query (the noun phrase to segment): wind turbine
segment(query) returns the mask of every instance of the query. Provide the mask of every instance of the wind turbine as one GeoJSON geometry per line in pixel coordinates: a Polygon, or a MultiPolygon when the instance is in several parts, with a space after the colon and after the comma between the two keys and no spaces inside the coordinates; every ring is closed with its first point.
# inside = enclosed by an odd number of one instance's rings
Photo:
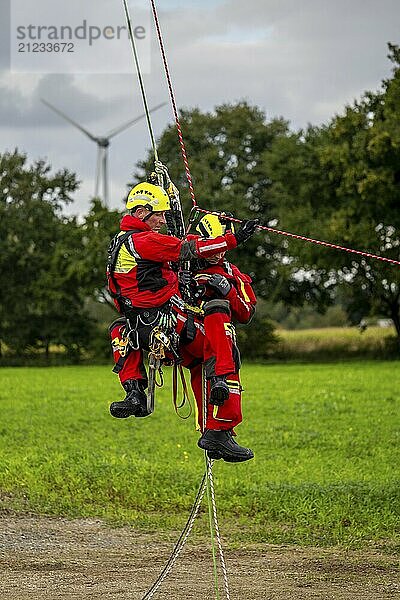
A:
{"type": "MultiPolygon", "coordinates": [[[[63,112],[45,100],[41,99],[43,103],[67,121],[78,129],[98,145],[96,169],[95,188],[95,196],[99,198],[100,185],[102,181],[103,195],[104,206],[108,206],[108,151],[111,139],[145,117],[145,113],[127,122],[112,130],[104,136],[100,137],[94,135],[63,112]]],[[[164,106],[167,102],[163,102],[150,109],[150,113],[155,111],[164,106]]]]}

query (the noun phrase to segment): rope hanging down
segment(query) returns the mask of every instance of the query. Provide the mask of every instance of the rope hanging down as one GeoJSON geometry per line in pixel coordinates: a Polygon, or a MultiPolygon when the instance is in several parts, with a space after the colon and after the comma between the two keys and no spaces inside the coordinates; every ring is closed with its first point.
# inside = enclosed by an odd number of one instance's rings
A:
{"type": "Polygon", "coordinates": [[[178,112],[167,60],[160,26],[156,7],[155,0],[150,0],[152,8],[155,25],[166,76],[171,102],[176,124],[177,130],[186,176],[188,183],[190,195],[192,200],[193,206],[197,206],[192,179],[187,156],[186,149],[180,124],[178,112]]]}
{"type": "MultiPolygon", "coordinates": [[[[227,572],[222,544],[220,534],[218,522],[215,493],[212,468],[213,466],[213,460],[209,459],[206,450],[204,453],[205,459],[207,483],[207,493],[210,529],[212,551],[214,572],[215,587],[216,599],[219,600],[219,593],[217,563],[214,539],[216,536],[218,548],[226,598],[226,600],[230,600],[230,596],[229,589],[227,572]]],[[[208,394],[204,365],[202,366],[202,378],[203,382],[202,391],[202,430],[206,430],[206,424],[208,404],[207,400],[208,394]]]]}
{"type": "Polygon", "coordinates": [[[154,583],[141,600],[148,600],[153,597],[156,592],[171,571],[189,536],[194,524],[196,518],[198,514],[207,485],[206,480],[206,473],[204,473],[193,505],[188,519],[175,546],[171,555],[156,581],[154,583]]]}
{"type": "Polygon", "coordinates": [[[158,161],[158,155],[156,143],[151,121],[149,108],[146,95],[137,51],[128,4],[127,5],[127,0],[123,0],[123,4],[126,22],[129,34],[130,44],[135,64],[139,82],[144,108],[153,150],[155,161],[158,161]]]}

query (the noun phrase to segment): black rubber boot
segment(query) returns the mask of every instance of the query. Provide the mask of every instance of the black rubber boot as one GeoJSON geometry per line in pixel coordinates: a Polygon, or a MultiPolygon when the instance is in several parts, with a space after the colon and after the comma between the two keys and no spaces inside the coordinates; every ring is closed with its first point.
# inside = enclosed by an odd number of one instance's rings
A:
{"type": "Polygon", "coordinates": [[[229,387],[226,381],[226,376],[223,375],[219,376],[215,376],[210,378],[210,404],[218,406],[222,406],[229,397],[229,387]]]}
{"type": "Polygon", "coordinates": [[[250,448],[241,447],[235,440],[231,431],[219,431],[206,429],[198,442],[198,446],[204,450],[207,450],[208,457],[212,459],[222,459],[227,462],[243,462],[249,460],[255,456],[250,448]]]}
{"type": "Polygon", "coordinates": [[[113,417],[118,418],[126,418],[130,416],[147,416],[146,405],[146,395],[143,390],[141,382],[137,380],[127,380],[122,384],[126,392],[126,396],[124,400],[112,403],[110,406],[110,412],[113,417]]]}

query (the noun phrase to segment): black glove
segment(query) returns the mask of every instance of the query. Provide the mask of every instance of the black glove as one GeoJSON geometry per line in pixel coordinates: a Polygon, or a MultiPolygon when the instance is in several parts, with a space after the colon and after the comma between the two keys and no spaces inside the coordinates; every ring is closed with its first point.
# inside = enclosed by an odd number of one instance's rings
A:
{"type": "Polygon", "coordinates": [[[229,292],[231,288],[231,285],[227,278],[222,275],[216,273],[212,275],[207,281],[207,286],[209,286],[223,297],[225,297],[229,292]]]}
{"type": "Polygon", "coordinates": [[[254,233],[258,224],[259,224],[258,218],[253,220],[248,220],[243,222],[239,230],[234,234],[236,238],[238,245],[243,243],[247,241],[254,233]]]}

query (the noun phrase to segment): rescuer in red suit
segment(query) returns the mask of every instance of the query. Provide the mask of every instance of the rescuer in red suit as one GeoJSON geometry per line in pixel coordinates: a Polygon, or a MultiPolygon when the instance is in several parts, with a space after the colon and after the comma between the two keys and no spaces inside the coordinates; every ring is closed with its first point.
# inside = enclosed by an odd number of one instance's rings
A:
{"type": "MultiPolygon", "coordinates": [[[[169,197],[161,186],[145,182],[135,186],[129,193],[126,207],[131,212],[122,219],[119,232],[110,245],[107,271],[109,290],[120,313],[134,324],[133,333],[136,337],[133,345],[138,350],[126,354],[126,359],[119,372],[120,380],[126,392],[125,400],[111,403],[110,412],[114,417],[145,416],[146,396],[144,392],[146,381],[142,363],[142,348],[147,349],[149,332],[156,324],[168,322],[180,337],[180,349],[187,360],[197,358],[208,359],[204,341],[209,330],[211,338],[218,340],[218,349],[213,355],[215,359],[212,374],[207,376],[210,381],[210,399],[216,402],[222,402],[230,396],[226,378],[229,373],[234,373],[236,368],[232,352],[232,343],[225,334],[226,311],[213,304],[204,303],[204,323],[195,318],[193,329],[189,332],[187,315],[170,302],[180,296],[178,276],[171,263],[175,264],[200,258],[208,258],[218,252],[225,252],[246,241],[255,231],[258,221],[246,221],[235,235],[231,232],[213,239],[204,239],[197,236],[189,240],[159,233],[165,222],[165,214],[170,208],[169,197]]],[[[252,457],[251,451],[232,442],[232,447],[227,450],[235,461],[244,460],[252,457]]],[[[121,347],[113,341],[118,325],[111,330],[116,364],[120,363],[121,347]]]]}
{"type": "MultiPolygon", "coordinates": [[[[232,351],[235,362],[235,371],[230,373],[225,380],[228,387],[229,395],[223,402],[217,402],[211,398],[207,405],[207,413],[204,428],[203,409],[203,364],[196,364],[190,369],[192,389],[195,395],[199,418],[199,424],[203,434],[198,443],[200,447],[208,450],[209,455],[215,458],[219,458],[219,445],[223,439],[232,440],[233,428],[242,421],[241,402],[241,387],[239,374],[240,362],[240,355],[236,343],[235,329],[231,321],[244,324],[249,323],[255,311],[256,299],[251,283],[251,279],[248,275],[244,274],[234,265],[225,260],[225,252],[222,251],[212,257],[197,262],[195,280],[203,290],[203,301],[208,302],[212,299],[216,305],[230,307],[229,324],[225,325],[226,333],[231,339],[232,351]],[[211,450],[215,444],[215,453],[211,450]]],[[[206,214],[201,220],[197,229],[204,239],[212,239],[224,234],[230,225],[229,221],[224,221],[223,215],[206,214]]],[[[212,368],[213,362],[213,352],[216,348],[215,344],[208,349],[209,341],[206,335],[204,354],[208,356],[205,360],[204,368],[207,376],[207,369],[212,368]]],[[[209,388],[209,379],[207,379],[207,397],[210,397],[209,388]]]]}

